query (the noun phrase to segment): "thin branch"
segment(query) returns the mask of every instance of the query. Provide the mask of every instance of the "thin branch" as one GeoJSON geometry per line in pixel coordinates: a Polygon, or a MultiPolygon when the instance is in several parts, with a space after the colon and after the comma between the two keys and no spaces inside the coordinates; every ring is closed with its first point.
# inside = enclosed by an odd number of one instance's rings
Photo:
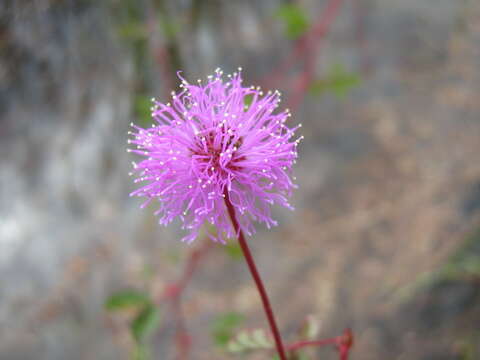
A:
{"type": "Polygon", "coordinates": [[[191,339],[186,326],[185,323],[181,305],[181,298],[185,290],[200,262],[212,247],[213,242],[206,238],[199,247],[191,251],[180,276],[178,280],[168,285],[163,292],[159,302],[169,301],[175,320],[175,345],[177,353],[176,358],[178,360],[186,360],[189,356],[191,344],[191,339]]]}
{"type": "Polygon", "coordinates": [[[294,45],[293,50],[290,54],[280,65],[275,68],[265,77],[263,82],[265,86],[270,88],[281,82],[284,82],[289,70],[296,64],[303,61],[304,67],[302,71],[297,76],[296,80],[286,82],[294,84],[294,90],[289,103],[291,108],[297,108],[308,89],[314,77],[314,70],[315,60],[318,56],[318,51],[322,41],[329,32],[334,21],[339,14],[339,10],[343,0],[329,0],[324,10],[318,20],[307,33],[297,39],[294,45]]]}
{"type": "Polygon", "coordinates": [[[297,342],[286,346],[286,349],[291,352],[298,350],[305,347],[319,347],[327,345],[335,345],[336,348],[339,354],[339,360],[348,360],[348,356],[354,342],[354,338],[351,329],[346,328],[342,335],[332,338],[325,339],[321,340],[303,341],[297,342]]]}

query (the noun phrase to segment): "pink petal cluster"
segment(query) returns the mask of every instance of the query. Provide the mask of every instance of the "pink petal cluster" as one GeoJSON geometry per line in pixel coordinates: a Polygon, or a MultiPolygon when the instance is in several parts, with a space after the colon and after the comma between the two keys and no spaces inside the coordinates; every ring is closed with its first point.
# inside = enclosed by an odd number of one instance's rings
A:
{"type": "Polygon", "coordinates": [[[208,234],[213,240],[222,242],[235,234],[225,204],[226,191],[235,208],[240,226],[249,235],[254,232],[253,220],[264,223],[269,227],[277,224],[271,217],[270,205],[277,204],[293,209],[287,200],[295,187],[290,177],[292,166],[297,156],[297,145],[300,139],[292,140],[295,131],[300,125],[290,129],[284,124],[290,115],[288,110],[275,113],[280,101],[280,93],[276,91],[265,94],[258,88],[242,86],[241,68],[224,82],[222,70],[217,69],[204,85],[200,79],[197,85],[190,84],[179,75],[182,81],[180,93],[172,92],[172,103],[163,104],[153,99],[152,116],[155,121],[151,128],[145,129],[132,124],[133,130],[130,134],[134,137],[128,142],[136,146],[129,150],[144,157],[139,163],[134,163],[135,182],[142,185],[130,195],[147,198],[142,207],[157,199],[160,206],[155,214],[160,216],[160,224],[166,225],[178,217],[183,223],[182,228],[190,232],[181,240],[191,242],[196,238],[203,224],[208,222],[217,228],[217,234],[208,234]]]}

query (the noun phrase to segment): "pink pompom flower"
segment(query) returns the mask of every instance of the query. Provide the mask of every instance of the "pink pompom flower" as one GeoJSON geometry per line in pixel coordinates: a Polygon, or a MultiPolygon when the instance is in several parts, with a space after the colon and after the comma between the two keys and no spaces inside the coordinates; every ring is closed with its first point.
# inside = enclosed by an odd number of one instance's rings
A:
{"type": "Polygon", "coordinates": [[[302,124],[290,129],[284,124],[291,115],[288,110],[276,112],[280,99],[279,91],[264,93],[258,88],[242,86],[241,69],[224,79],[222,70],[217,69],[214,75],[210,75],[205,84],[199,79],[197,85],[190,84],[178,74],[182,81],[179,93],[172,92],[172,103],[163,104],[153,99],[152,116],[156,123],[147,129],[133,124],[132,138],[128,142],[135,145],[130,151],[144,157],[141,161],[133,164],[134,170],[131,174],[137,176],[134,182],[142,185],[130,195],[146,198],[142,208],[156,199],[160,205],[155,214],[160,216],[159,224],[167,225],[178,217],[182,222],[182,228],[190,232],[181,241],[191,242],[197,237],[202,225],[208,222],[217,228],[217,234],[208,234],[213,240],[222,242],[236,234],[229,218],[225,203],[226,194],[235,208],[241,229],[250,235],[254,232],[253,221],[259,221],[269,227],[276,224],[271,215],[270,206],[276,203],[293,210],[287,199],[296,186],[291,179],[292,166],[297,158],[297,145],[301,138],[292,141],[293,134],[302,124]]]}

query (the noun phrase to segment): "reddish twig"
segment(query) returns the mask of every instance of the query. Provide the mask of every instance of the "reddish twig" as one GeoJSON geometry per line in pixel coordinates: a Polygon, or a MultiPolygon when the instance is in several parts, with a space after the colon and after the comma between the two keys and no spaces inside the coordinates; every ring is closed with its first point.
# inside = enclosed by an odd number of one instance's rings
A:
{"type": "Polygon", "coordinates": [[[335,345],[336,348],[339,354],[339,360],[348,360],[349,351],[353,345],[354,339],[351,329],[346,329],[342,335],[333,338],[323,339],[324,340],[304,341],[298,342],[286,346],[287,350],[292,352],[300,349],[306,347],[318,347],[328,345],[335,345]]]}
{"type": "Polygon", "coordinates": [[[314,77],[315,63],[315,59],[318,55],[318,49],[321,43],[334,21],[339,11],[342,0],[330,0],[316,25],[313,26],[310,32],[306,34],[305,45],[300,49],[305,49],[304,59],[305,63],[304,70],[299,76],[296,87],[290,101],[290,108],[297,108],[301,101],[310,86],[314,77]]]}
{"type": "Polygon", "coordinates": [[[354,337],[352,332],[351,329],[347,328],[341,336],[337,338],[337,348],[339,352],[340,356],[340,360],[348,360],[349,350],[353,347],[354,341],[354,337]]]}
{"type": "Polygon", "coordinates": [[[175,344],[177,351],[177,360],[187,360],[190,352],[191,340],[186,327],[181,306],[181,298],[185,289],[192,277],[197,267],[201,260],[212,247],[213,242],[208,239],[206,239],[201,245],[190,253],[183,270],[178,280],[166,286],[161,298],[160,301],[169,301],[175,318],[175,325],[176,329],[175,334],[175,344]]]}
{"type": "Polygon", "coordinates": [[[173,285],[167,287],[165,295],[169,295],[176,319],[176,327],[175,342],[177,350],[177,360],[186,360],[188,357],[190,348],[191,340],[185,325],[183,314],[181,307],[181,296],[186,287],[193,275],[200,260],[212,246],[212,242],[206,239],[200,247],[192,251],[188,259],[183,272],[179,280],[173,285]]]}
{"type": "MultiPolygon", "coordinates": [[[[156,17],[150,15],[147,20],[148,30],[149,38],[148,36],[149,47],[152,57],[155,61],[158,66],[159,72],[163,78],[165,85],[163,88],[165,92],[165,96],[168,96],[169,92],[168,89],[172,89],[174,87],[175,83],[172,77],[172,70],[170,65],[171,59],[170,53],[163,35],[159,32],[158,21],[156,17]]],[[[153,14],[156,12],[152,12],[153,14]]]]}
{"type": "Polygon", "coordinates": [[[322,340],[302,341],[289,345],[285,346],[288,351],[295,351],[305,347],[318,347],[326,345],[335,345],[337,340],[336,336],[335,338],[331,338],[322,340]]]}
{"type": "Polygon", "coordinates": [[[305,94],[312,82],[314,72],[315,58],[319,55],[316,53],[321,44],[321,40],[325,37],[338,14],[342,0],[329,0],[324,11],[318,20],[309,31],[295,41],[294,48],[288,57],[267,76],[263,82],[265,86],[270,88],[285,79],[289,69],[295,64],[303,60],[304,64],[303,71],[298,76],[296,81],[288,81],[288,83],[294,83],[294,92],[289,103],[291,108],[296,108],[300,103],[302,98],[305,94]]]}
{"type": "Polygon", "coordinates": [[[203,256],[208,252],[212,246],[213,242],[208,239],[206,239],[200,246],[192,251],[189,256],[186,263],[183,271],[179,279],[173,283],[169,284],[166,288],[163,294],[163,298],[171,299],[178,299],[181,295],[184,290],[192,277],[198,264],[203,256]]]}
{"type": "Polygon", "coordinates": [[[180,301],[176,301],[172,299],[171,305],[173,309],[175,317],[176,326],[175,339],[175,343],[177,351],[177,360],[184,360],[188,359],[189,353],[190,351],[191,339],[188,333],[185,323],[180,301]]]}
{"type": "Polygon", "coordinates": [[[285,351],[280,334],[274,316],[273,311],[264,286],[255,264],[253,257],[238,222],[235,214],[235,210],[229,198],[228,192],[226,189],[224,193],[225,197],[225,203],[235,231],[238,235],[238,240],[251,274],[259,292],[266,315],[274,338],[277,351],[281,360],[287,360],[285,351]]]}

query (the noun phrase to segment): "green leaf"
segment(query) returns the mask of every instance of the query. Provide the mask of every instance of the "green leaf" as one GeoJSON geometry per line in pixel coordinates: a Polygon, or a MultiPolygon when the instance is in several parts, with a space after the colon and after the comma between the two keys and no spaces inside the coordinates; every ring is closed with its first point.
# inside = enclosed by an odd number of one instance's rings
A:
{"type": "Polygon", "coordinates": [[[118,28],[119,35],[123,38],[133,41],[145,40],[148,34],[146,26],[140,22],[133,21],[122,25],[118,28]]]}
{"type": "Polygon", "coordinates": [[[171,41],[175,40],[175,36],[180,30],[180,26],[176,23],[174,22],[170,19],[163,15],[159,15],[159,25],[164,34],[167,39],[171,41]]]}
{"type": "Polygon", "coordinates": [[[142,306],[150,303],[148,295],[144,293],[134,290],[123,290],[112,295],[107,299],[104,305],[106,309],[110,311],[121,310],[127,308],[142,306]]]}
{"type": "Polygon", "coordinates": [[[155,268],[150,264],[145,264],[143,267],[141,275],[146,280],[150,280],[154,277],[155,273],[155,268]]]}
{"type": "Polygon", "coordinates": [[[464,244],[439,271],[439,278],[455,280],[467,278],[471,276],[476,277],[480,276],[480,230],[477,230],[467,237],[464,244]]]}
{"type": "Polygon", "coordinates": [[[309,27],[309,23],[308,18],[305,12],[302,8],[297,5],[293,4],[284,4],[277,9],[276,16],[284,22],[286,34],[289,38],[295,39],[303,35],[307,31],[309,27]]]}
{"type": "Polygon", "coordinates": [[[137,343],[134,348],[132,356],[133,360],[146,360],[150,359],[149,351],[148,350],[144,344],[137,343]]]}
{"type": "Polygon", "coordinates": [[[226,252],[228,256],[235,260],[239,260],[243,258],[243,253],[241,248],[238,242],[231,241],[226,244],[223,247],[226,252]]]}
{"type": "Polygon", "coordinates": [[[269,348],[273,347],[273,344],[263,329],[256,329],[252,332],[251,336],[254,341],[256,345],[264,348],[269,348]]]}
{"type": "Polygon", "coordinates": [[[310,87],[310,92],[315,95],[320,95],[326,92],[331,92],[339,98],[344,98],[349,91],[360,84],[361,80],[358,74],[353,72],[347,72],[342,64],[336,64],[333,65],[329,71],[327,76],[323,79],[315,80],[310,87]]]}
{"type": "Polygon", "coordinates": [[[142,94],[138,94],[140,95],[135,96],[134,103],[134,109],[137,120],[139,125],[145,127],[151,125],[152,121],[151,111],[152,103],[151,99],[147,96],[142,94]]]}
{"type": "Polygon", "coordinates": [[[291,358],[290,356],[289,360],[310,360],[310,357],[305,354],[305,352],[301,351],[304,349],[298,349],[295,351],[291,352],[291,358]]]}
{"type": "Polygon", "coordinates": [[[256,343],[251,335],[251,334],[245,331],[243,331],[239,333],[236,338],[236,342],[240,344],[245,348],[254,348],[256,347],[256,343]]]}
{"type": "Polygon", "coordinates": [[[233,312],[223,314],[219,315],[215,320],[213,325],[212,336],[214,341],[217,346],[221,347],[225,347],[229,341],[233,336],[235,329],[242,324],[244,320],[244,316],[240,314],[233,312]]]}
{"type": "Polygon", "coordinates": [[[309,360],[309,358],[306,354],[299,352],[295,355],[297,356],[296,360],[309,360]]]}
{"type": "Polygon", "coordinates": [[[299,335],[300,339],[305,340],[314,340],[317,336],[319,332],[319,328],[318,323],[315,318],[311,315],[308,315],[305,319],[301,326],[299,331],[299,335]]]}
{"type": "Polygon", "coordinates": [[[227,351],[234,353],[239,353],[246,352],[259,349],[269,349],[273,348],[273,343],[267,335],[263,329],[256,329],[252,331],[244,331],[240,332],[237,336],[231,339],[227,344],[227,351]]]}
{"type": "Polygon", "coordinates": [[[150,304],[143,309],[133,321],[131,325],[131,331],[133,336],[135,340],[139,343],[143,342],[147,337],[157,329],[160,321],[160,312],[154,305],[150,304]]]}
{"type": "Polygon", "coordinates": [[[243,345],[237,342],[233,341],[232,342],[228,342],[227,347],[227,351],[231,353],[239,353],[244,351],[245,349],[243,345]]]}

